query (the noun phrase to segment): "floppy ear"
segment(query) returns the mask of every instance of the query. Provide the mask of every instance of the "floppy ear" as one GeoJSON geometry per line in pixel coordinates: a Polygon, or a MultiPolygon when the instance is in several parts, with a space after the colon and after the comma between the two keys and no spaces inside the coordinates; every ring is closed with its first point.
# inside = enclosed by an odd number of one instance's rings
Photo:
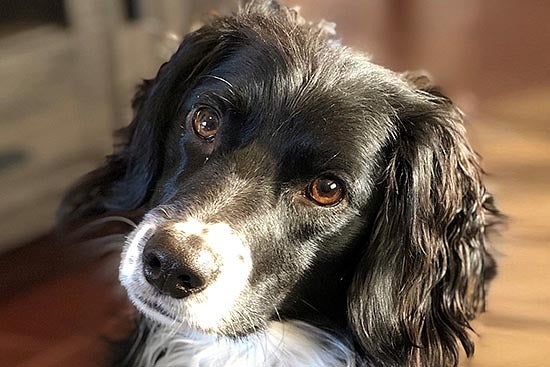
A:
{"type": "Polygon", "coordinates": [[[154,79],[144,81],[138,90],[133,100],[134,119],[129,126],[119,131],[117,135],[119,141],[115,146],[115,152],[107,158],[104,165],[86,175],[70,189],[64,198],[58,212],[58,221],[62,223],[72,220],[101,214],[107,212],[123,212],[132,211],[146,205],[154,189],[155,183],[161,172],[163,159],[163,143],[169,124],[173,121],[180,99],[185,91],[191,87],[196,78],[201,72],[214,64],[229,43],[229,38],[223,33],[230,31],[223,28],[218,19],[186,36],[176,52],[169,61],[162,65],[157,75],[154,79]]]}
{"type": "Polygon", "coordinates": [[[381,207],[375,220],[367,247],[353,280],[349,295],[349,321],[359,344],[375,365],[394,366],[457,366],[461,344],[469,357],[475,348],[468,334],[471,329],[469,322],[479,312],[484,311],[486,283],[494,274],[494,261],[486,246],[486,231],[499,215],[492,198],[482,183],[482,174],[477,157],[468,144],[460,111],[430,83],[428,77],[404,74],[406,95],[396,103],[398,131],[388,150],[388,161],[382,184],[383,197],[381,207]]]}

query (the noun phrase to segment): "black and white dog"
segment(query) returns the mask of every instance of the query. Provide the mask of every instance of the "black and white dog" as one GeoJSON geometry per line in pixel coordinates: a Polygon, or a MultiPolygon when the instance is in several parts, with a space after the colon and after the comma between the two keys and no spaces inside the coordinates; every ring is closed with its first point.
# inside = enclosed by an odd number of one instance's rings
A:
{"type": "Polygon", "coordinates": [[[232,16],[216,18],[185,38],[179,48],[154,79],[143,82],[134,100],[135,119],[122,133],[123,143],[104,166],[86,176],[67,196],[61,208],[62,221],[142,208],[147,211],[134,231],[127,236],[119,276],[131,300],[144,317],[122,365],[141,366],[457,366],[461,345],[468,356],[473,353],[469,321],[484,309],[486,284],[494,273],[495,264],[486,244],[487,228],[499,217],[490,194],[485,190],[477,157],[467,142],[461,112],[422,75],[399,74],[373,64],[363,55],[337,43],[325,26],[307,23],[293,10],[269,1],[252,1],[232,16]]]}

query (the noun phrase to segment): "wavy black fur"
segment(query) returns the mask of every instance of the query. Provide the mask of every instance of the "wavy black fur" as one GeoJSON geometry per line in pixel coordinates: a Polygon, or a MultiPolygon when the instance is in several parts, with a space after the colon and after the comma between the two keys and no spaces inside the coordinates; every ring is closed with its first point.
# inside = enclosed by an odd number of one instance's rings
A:
{"type": "MultiPolygon", "coordinates": [[[[279,310],[277,317],[304,320],[353,340],[358,362],[376,366],[457,366],[461,345],[469,357],[475,349],[469,334],[471,320],[484,309],[487,283],[495,272],[495,263],[486,243],[488,230],[500,215],[483,183],[478,158],[467,141],[461,112],[423,74],[397,74],[372,64],[366,58],[337,44],[323,27],[305,22],[295,11],[269,1],[254,1],[243,7],[235,16],[215,18],[198,30],[186,36],[176,53],[160,69],[156,77],[141,84],[133,103],[135,116],[131,124],[119,133],[119,144],[104,166],[88,174],[67,194],[60,211],[61,222],[117,211],[146,210],[175,199],[181,193],[173,178],[190,181],[208,166],[204,158],[210,154],[210,162],[224,159],[249,160],[240,173],[256,178],[258,187],[267,185],[262,192],[272,205],[283,198],[280,190],[294,190],[295,184],[326,170],[326,161],[339,160],[330,170],[346,178],[349,208],[358,214],[347,216],[338,235],[326,238],[337,250],[318,250],[316,262],[286,289],[275,305],[279,310]],[[180,142],[181,113],[198,88],[220,87],[220,81],[208,76],[214,73],[233,87],[219,99],[229,99],[231,127],[226,139],[210,153],[180,142]],[[259,144],[275,158],[271,167],[255,166],[253,148],[259,144]]],[[[291,223],[305,239],[318,228],[306,221],[319,215],[314,210],[277,219],[291,223]]],[[[276,315],[266,313],[256,326],[260,328],[276,315]]],[[[316,222],[332,225],[324,216],[316,222]]],[[[239,206],[231,208],[232,213],[239,213],[239,206]]],[[[133,365],[129,356],[124,365],[133,365]]]]}

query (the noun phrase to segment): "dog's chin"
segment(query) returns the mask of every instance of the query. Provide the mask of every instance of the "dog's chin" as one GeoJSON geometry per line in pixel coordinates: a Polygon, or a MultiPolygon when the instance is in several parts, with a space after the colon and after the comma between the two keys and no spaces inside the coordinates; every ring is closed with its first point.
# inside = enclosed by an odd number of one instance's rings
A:
{"type": "Polygon", "coordinates": [[[129,299],[139,312],[148,319],[155,323],[163,326],[172,327],[181,325],[182,328],[186,328],[188,327],[184,321],[185,320],[180,320],[174,315],[169,312],[160,304],[156,302],[149,301],[145,298],[128,292],[129,299]]]}
{"type": "Polygon", "coordinates": [[[158,300],[166,297],[159,294],[150,298],[127,289],[128,296],[131,302],[140,313],[155,326],[167,328],[172,333],[190,336],[196,335],[211,336],[218,338],[227,338],[237,340],[248,337],[262,331],[268,323],[266,322],[263,327],[256,325],[248,325],[248,328],[243,329],[241,324],[233,324],[229,327],[222,322],[226,327],[205,327],[199,324],[193,319],[193,315],[188,312],[184,302],[177,305],[168,299],[169,306],[164,302],[158,300]],[[178,309],[178,315],[171,312],[172,307],[178,309]]]}
{"type": "Polygon", "coordinates": [[[184,301],[174,301],[152,289],[151,292],[143,292],[152,295],[147,296],[142,293],[137,293],[127,288],[126,287],[128,296],[131,302],[139,312],[155,326],[166,327],[175,333],[187,335],[196,334],[204,334],[216,336],[243,336],[241,335],[229,335],[219,328],[205,327],[193,320],[193,315],[189,313],[184,301]],[[177,310],[176,314],[170,310],[177,310]]]}

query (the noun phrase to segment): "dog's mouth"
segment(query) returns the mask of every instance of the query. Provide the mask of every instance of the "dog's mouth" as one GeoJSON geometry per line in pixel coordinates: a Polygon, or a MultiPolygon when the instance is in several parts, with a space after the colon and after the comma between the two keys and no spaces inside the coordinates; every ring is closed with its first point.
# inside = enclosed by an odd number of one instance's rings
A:
{"type": "Polygon", "coordinates": [[[156,321],[160,321],[162,323],[170,323],[179,322],[176,316],[172,314],[163,307],[161,303],[146,299],[139,295],[133,294],[132,300],[144,315],[149,317],[156,321]],[[157,320],[160,318],[162,320],[157,320]]]}
{"type": "MultiPolygon", "coordinates": [[[[131,301],[144,316],[162,325],[211,333],[217,333],[233,314],[241,294],[248,286],[248,279],[252,266],[252,261],[248,248],[234,230],[225,223],[203,223],[190,217],[186,222],[164,223],[153,214],[145,219],[127,239],[120,267],[120,281],[126,289],[131,301]],[[204,283],[190,291],[181,292],[177,280],[181,278],[180,269],[186,274],[203,276],[204,283]],[[212,266],[216,266],[215,271],[205,274],[204,269],[212,266]],[[173,248],[166,245],[167,241],[174,241],[173,248]],[[152,250],[148,249],[152,245],[157,246],[152,250]]],[[[193,287],[194,283],[186,286],[193,287]]]]}

